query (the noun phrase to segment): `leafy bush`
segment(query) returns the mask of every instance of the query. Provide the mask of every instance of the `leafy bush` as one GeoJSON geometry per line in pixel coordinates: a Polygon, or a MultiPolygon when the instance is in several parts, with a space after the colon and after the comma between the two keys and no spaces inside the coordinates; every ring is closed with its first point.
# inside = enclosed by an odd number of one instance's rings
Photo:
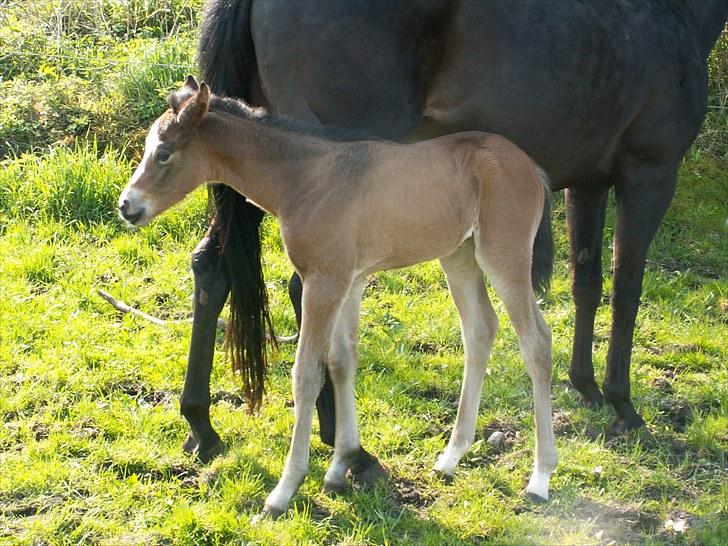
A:
{"type": "Polygon", "coordinates": [[[146,125],[161,114],[166,107],[165,99],[170,90],[178,87],[187,75],[195,72],[193,59],[194,47],[191,37],[169,39],[163,42],[157,41],[139,43],[137,47],[131,44],[135,52],[130,58],[114,80],[122,99],[129,110],[124,115],[146,125]]]}
{"type": "Polygon", "coordinates": [[[701,133],[696,140],[695,149],[700,152],[713,155],[724,160],[728,159],[728,32],[724,31],[708,58],[709,86],[708,111],[701,133]]]}

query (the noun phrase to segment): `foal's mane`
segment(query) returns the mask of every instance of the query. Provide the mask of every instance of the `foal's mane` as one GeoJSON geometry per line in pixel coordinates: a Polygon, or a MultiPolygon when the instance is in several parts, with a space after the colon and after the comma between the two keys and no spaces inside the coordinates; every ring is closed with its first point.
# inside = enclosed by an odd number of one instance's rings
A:
{"type": "Polygon", "coordinates": [[[289,132],[314,136],[328,140],[345,142],[363,140],[381,140],[368,132],[346,129],[331,125],[320,125],[298,121],[284,116],[274,115],[262,107],[252,107],[242,100],[223,96],[211,95],[209,106],[210,111],[228,114],[240,118],[260,123],[289,132]]]}

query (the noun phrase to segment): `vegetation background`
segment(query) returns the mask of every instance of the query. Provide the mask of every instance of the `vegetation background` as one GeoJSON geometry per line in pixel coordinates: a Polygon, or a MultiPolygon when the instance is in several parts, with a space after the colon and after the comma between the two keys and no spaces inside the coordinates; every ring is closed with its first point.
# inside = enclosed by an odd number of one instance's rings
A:
{"type": "MultiPolygon", "coordinates": [[[[191,327],[184,322],[159,326],[115,311],[95,293],[100,288],[154,315],[175,320],[189,315],[192,284],[188,257],[206,228],[206,196],[203,189],[145,229],[128,231],[115,216],[115,200],[141,153],[143,137],[151,121],[163,110],[165,94],[196,69],[194,55],[201,0],[1,0],[0,5],[0,426],[0,543],[5,544],[611,544],[728,544],[728,35],[724,34],[710,57],[710,108],[704,129],[682,165],[678,193],[651,250],[635,337],[632,378],[635,401],[648,423],[645,431],[622,437],[609,437],[610,410],[584,410],[568,385],[567,371],[573,327],[562,197],[556,197],[557,266],[552,290],[542,303],[554,334],[553,394],[560,464],[552,482],[553,500],[536,506],[522,497],[534,448],[530,385],[518,354],[515,336],[497,302],[503,322],[486,379],[476,443],[450,484],[428,474],[452,427],[459,392],[462,352],[456,316],[436,264],[376,275],[368,287],[362,316],[358,394],[363,442],[391,471],[392,484],[331,497],[320,492],[330,450],[314,439],[311,472],[288,515],[275,522],[249,523],[280,474],[292,425],[290,375],[293,346],[283,346],[275,357],[265,407],[259,415],[249,417],[238,384],[218,349],[213,377],[213,420],[230,450],[209,465],[202,465],[180,451],[188,427],[177,411],[191,327]],[[493,430],[505,432],[506,444],[495,450],[484,441],[493,430]]],[[[283,334],[295,331],[295,322],[284,288],[292,269],[283,255],[274,219],[264,223],[267,274],[276,325],[283,334]]],[[[597,373],[602,374],[608,339],[610,278],[607,274],[594,345],[597,373]]],[[[605,247],[604,267],[609,272],[610,251],[605,247]]],[[[611,207],[605,246],[611,239],[611,207]]]]}

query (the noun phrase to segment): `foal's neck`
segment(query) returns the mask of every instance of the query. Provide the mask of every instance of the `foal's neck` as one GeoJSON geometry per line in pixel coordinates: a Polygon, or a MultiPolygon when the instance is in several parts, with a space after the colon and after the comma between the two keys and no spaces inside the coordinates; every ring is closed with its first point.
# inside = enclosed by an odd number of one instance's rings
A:
{"type": "Polygon", "coordinates": [[[323,153],[334,144],[312,135],[288,131],[262,121],[242,118],[226,113],[210,112],[207,122],[200,128],[212,156],[213,178],[231,187],[268,212],[280,216],[296,198],[306,183],[307,164],[323,153]]]}

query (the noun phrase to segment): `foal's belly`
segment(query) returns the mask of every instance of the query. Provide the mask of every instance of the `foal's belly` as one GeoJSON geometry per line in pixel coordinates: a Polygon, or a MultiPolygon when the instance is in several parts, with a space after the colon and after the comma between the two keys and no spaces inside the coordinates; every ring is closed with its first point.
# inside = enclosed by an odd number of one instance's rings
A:
{"type": "Polygon", "coordinates": [[[390,214],[380,209],[377,219],[371,218],[367,229],[361,233],[359,245],[360,251],[360,267],[367,273],[390,269],[402,268],[446,256],[455,251],[473,232],[475,220],[472,215],[464,212],[457,213],[445,206],[439,211],[436,206],[425,210],[402,210],[400,215],[390,214]]]}

